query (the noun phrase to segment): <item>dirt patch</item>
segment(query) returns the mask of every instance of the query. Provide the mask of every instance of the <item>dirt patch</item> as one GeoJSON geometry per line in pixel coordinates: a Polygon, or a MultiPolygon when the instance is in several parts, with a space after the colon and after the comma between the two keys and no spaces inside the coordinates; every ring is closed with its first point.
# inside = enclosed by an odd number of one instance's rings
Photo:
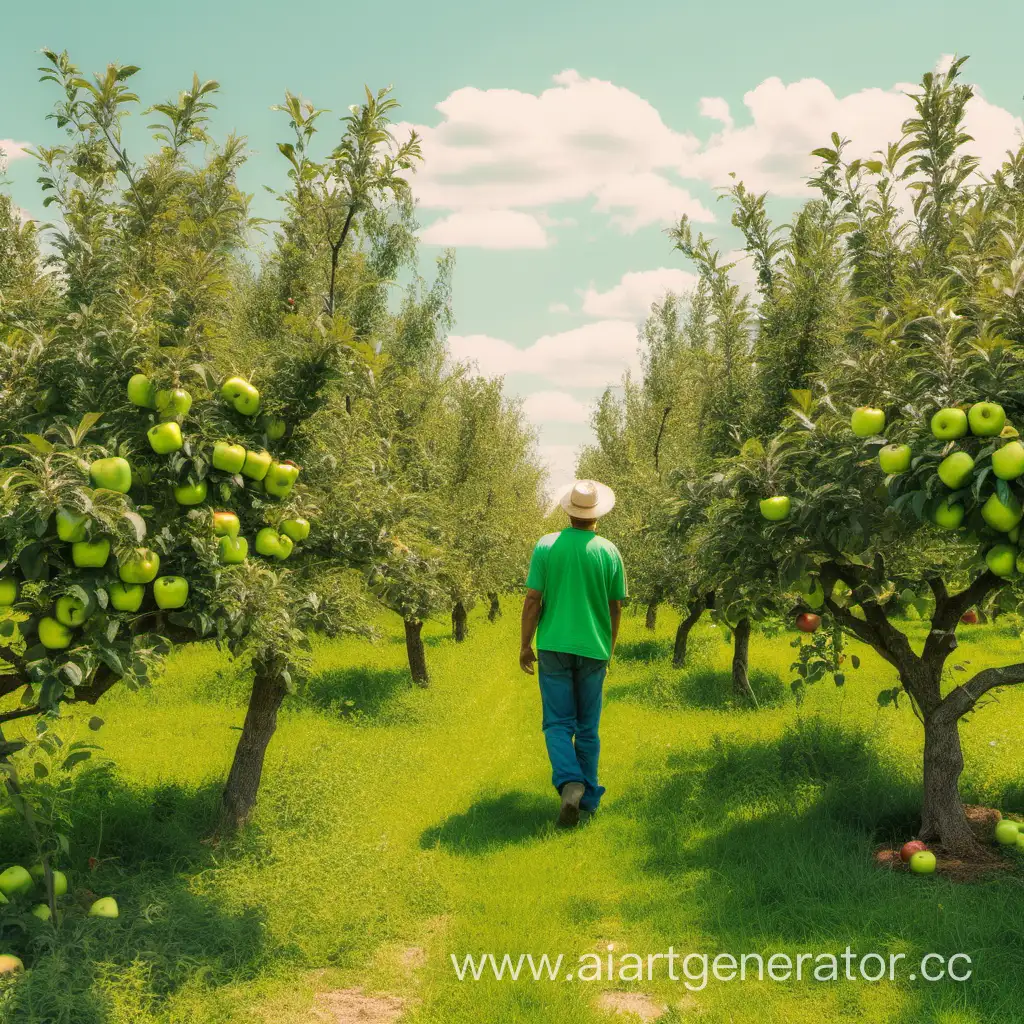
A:
{"type": "Polygon", "coordinates": [[[332,1024],[395,1024],[403,1014],[406,1007],[406,1000],[396,996],[376,994],[368,995],[360,988],[352,988],[317,994],[314,1007],[314,1020],[332,1024]]]}
{"type": "MultiPolygon", "coordinates": [[[[996,823],[1004,817],[998,809],[975,805],[965,805],[964,809],[971,831],[984,848],[979,856],[969,859],[949,855],[941,846],[929,844],[928,848],[936,855],[936,873],[951,881],[960,882],[978,881],[997,873],[1015,869],[1016,865],[992,849],[993,834],[996,823]]],[[[910,873],[909,865],[901,861],[899,848],[882,847],[875,851],[875,863],[886,869],[910,873]]]]}
{"type": "Polygon", "coordinates": [[[411,973],[422,967],[426,964],[427,957],[426,952],[422,947],[416,946],[411,946],[402,950],[401,957],[401,962],[407,973],[411,973]]]}
{"type": "Polygon", "coordinates": [[[654,1021],[666,1014],[668,1010],[668,1006],[655,1000],[651,997],[641,993],[621,992],[603,992],[598,1000],[598,1007],[607,1013],[613,1013],[617,1015],[631,1015],[644,1022],[654,1021]]]}

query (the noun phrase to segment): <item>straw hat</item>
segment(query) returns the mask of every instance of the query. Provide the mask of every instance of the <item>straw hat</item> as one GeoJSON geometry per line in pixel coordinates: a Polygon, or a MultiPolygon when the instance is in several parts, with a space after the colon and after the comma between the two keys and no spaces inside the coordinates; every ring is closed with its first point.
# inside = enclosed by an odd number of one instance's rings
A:
{"type": "Polygon", "coordinates": [[[577,480],[563,495],[559,501],[561,506],[571,517],[582,520],[598,519],[611,511],[615,504],[615,495],[611,488],[594,480],[577,480]]]}

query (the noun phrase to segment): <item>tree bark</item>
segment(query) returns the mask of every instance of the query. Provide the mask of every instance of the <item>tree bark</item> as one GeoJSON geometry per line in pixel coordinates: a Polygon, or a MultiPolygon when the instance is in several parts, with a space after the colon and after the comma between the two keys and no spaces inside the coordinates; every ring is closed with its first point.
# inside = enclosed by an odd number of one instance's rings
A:
{"type": "Polygon", "coordinates": [[[415,684],[421,687],[427,687],[429,683],[429,676],[426,663],[425,650],[421,634],[423,624],[420,620],[406,619],[404,623],[408,661],[412,679],[415,684]]]}
{"type": "Polygon", "coordinates": [[[705,609],[705,601],[702,599],[691,603],[688,613],[681,621],[676,632],[672,664],[674,668],[682,668],[685,664],[687,654],[688,638],[691,631],[701,617],[705,609]]]}
{"type": "Polygon", "coordinates": [[[647,603],[645,624],[646,630],[654,631],[656,627],[658,604],[655,600],[647,603]]]}
{"type": "Polygon", "coordinates": [[[959,793],[959,780],[964,764],[957,720],[947,721],[939,714],[932,714],[925,719],[924,778],[924,796],[920,837],[923,841],[937,843],[954,856],[973,857],[983,853],[981,846],[970,829],[959,793]]]}
{"type": "Polygon", "coordinates": [[[492,593],[488,595],[489,601],[488,620],[493,623],[502,615],[498,593],[492,593]]]}
{"type": "Polygon", "coordinates": [[[455,641],[460,643],[464,641],[468,633],[467,618],[467,612],[463,602],[456,602],[452,610],[452,621],[453,637],[455,641]]]}
{"type": "Polygon", "coordinates": [[[267,747],[276,729],[278,711],[286,693],[285,685],[276,669],[270,666],[258,668],[255,673],[246,716],[222,798],[220,812],[220,826],[223,831],[235,831],[247,822],[254,808],[262,774],[267,747]]]}
{"type": "Polygon", "coordinates": [[[733,631],[734,637],[734,649],[732,665],[732,687],[734,695],[756,705],[756,699],[750,686],[748,672],[750,627],[750,619],[745,617],[738,621],[733,631]]]}

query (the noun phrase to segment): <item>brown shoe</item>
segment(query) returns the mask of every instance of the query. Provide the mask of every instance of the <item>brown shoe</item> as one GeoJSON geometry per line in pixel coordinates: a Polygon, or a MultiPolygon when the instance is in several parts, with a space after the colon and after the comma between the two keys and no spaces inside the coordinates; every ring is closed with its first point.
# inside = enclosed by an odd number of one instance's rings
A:
{"type": "Polygon", "coordinates": [[[557,825],[563,828],[572,828],[578,824],[580,815],[580,801],[584,794],[585,788],[583,784],[578,782],[568,782],[561,789],[561,807],[557,825]]]}

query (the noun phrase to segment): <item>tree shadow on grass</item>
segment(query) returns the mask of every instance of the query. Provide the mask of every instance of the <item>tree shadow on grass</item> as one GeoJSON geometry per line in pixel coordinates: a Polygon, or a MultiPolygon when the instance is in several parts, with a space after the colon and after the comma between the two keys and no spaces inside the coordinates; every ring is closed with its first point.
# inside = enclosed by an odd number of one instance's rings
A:
{"type": "Polygon", "coordinates": [[[310,678],[288,705],[293,708],[314,710],[344,718],[372,721],[379,724],[393,724],[414,720],[413,708],[401,699],[413,690],[408,668],[376,669],[363,666],[352,667],[326,670],[310,678]]]}
{"type": "Polygon", "coordinates": [[[511,791],[503,794],[480,799],[462,813],[453,815],[422,833],[419,844],[422,849],[443,848],[450,852],[466,855],[482,855],[503,847],[528,843],[550,833],[557,808],[557,800],[519,791],[511,791]]]}
{"type": "MultiPolygon", "coordinates": [[[[842,954],[848,945],[856,954],[904,952],[909,964],[929,952],[967,952],[976,962],[971,985],[907,983],[899,1024],[941,1019],[1024,1019],[1024,981],[1017,966],[1024,954],[1019,906],[1021,879],[1010,877],[963,886],[936,876],[918,876],[877,868],[872,855],[877,845],[907,840],[919,824],[920,787],[876,749],[869,734],[818,719],[801,720],[770,741],[717,741],[701,752],[679,752],[670,759],[671,777],[646,788],[641,784],[611,808],[632,818],[642,845],[639,866],[651,881],[626,896],[619,910],[622,919],[668,939],[688,929],[714,950],[730,951],[842,954]]],[[[820,1019],[845,1019],[834,999],[850,1017],[873,1017],[869,1003],[861,1003],[862,982],[822,986],[820,1019]]]]}
{"type": "MultiPolygon", "coordinates": [[[[681,672],[654,670],[644,679],[622,686],[611,686],[608,691],[608,699],[664,710],[689,708],[693,709],[729,711],[756,710],[733,694],[730,672],[703,666],[681,672]]],[[[792,701],[792,694],[788,685],[775,673],[755,668],[748,676],[759,708],[776,707],[792,701]]]]}
{"type": "MultiPolygon", "coordinates": [[[[55,940],[45,924],[23,937],[4,934],[4,945],[10,944],[31,967],[0,1011],[0,1019],[36,1024],[61,1021],[76,1024],[95,1024],[160,1015],[161,1007],[187,984],[194,984],[199,976],[210,989],[256,979],[268,963],[289,954],[270,940],[261,910],[252,906],[237,911],[225,909],[210,892],[210,884],[195,886],[194,879],[223,865],[235,851],[223,845],[215,857],[206,839],[219,796],[219,784],[190,789],[177,786],[137,787],[126,784],[108,763],[82,769],[74,783],[69,855],[60,861],[69,876],[70,892],[64,900],[61,924],[55,940]],[[115,896],[121,912],[117,920],[91,918],[84,911],[99,896],[115,896]]],[[[32,862],[32,852],[17,819],[8,816],[0,820],[0,846],[13,861],[32,862]]]]}
{"type": "Polygon", "coordinates": [[[628,662],[650,662],[666,660],[671,657],[673,643],[669,640],[661,640],[652,638],[635,641],[625,641],[617,644],[614,653],[617,660],[628,662]]]}

